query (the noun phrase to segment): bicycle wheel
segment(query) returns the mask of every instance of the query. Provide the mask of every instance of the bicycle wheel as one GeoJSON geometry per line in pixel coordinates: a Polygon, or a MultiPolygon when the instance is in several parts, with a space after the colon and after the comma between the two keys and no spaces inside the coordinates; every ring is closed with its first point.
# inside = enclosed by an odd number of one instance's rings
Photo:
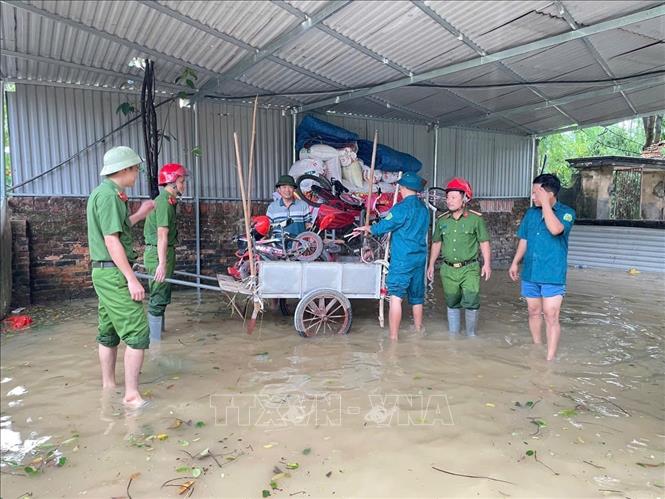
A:
{"type": "Polygon", "coordinates": [[[323,250],[323,242],[320,236],[314,232],[310,231],[306,231],[298,235],[293,242],[290,250],[298,261],[304,261],[309,262],[314,261],[319,258],[323,250]]]}
{"type": "Polygon", "coordinates": [[[429,208],[435,211],[447,211],[446,196],[446,192],[443,188],[437,187],[431,187],[426,191],[425,201],[429,208]]]}
{"type": "Polygon", "coordinates": [[[311,174],[306,174],[299,176],[296,182],[297,185],[296,192],[301,199],[311,206],[318,207],[330,200],[335,198],[332,192],[332,187],[329,181],[324,177],[311,174]]]}

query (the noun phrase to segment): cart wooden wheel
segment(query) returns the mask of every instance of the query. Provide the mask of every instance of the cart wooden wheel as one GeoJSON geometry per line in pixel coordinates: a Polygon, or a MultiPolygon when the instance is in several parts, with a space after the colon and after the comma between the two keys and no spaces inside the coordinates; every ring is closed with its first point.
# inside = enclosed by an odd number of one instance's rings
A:
{"type": "Polygon", "coordinates": [[[296,308],[294,318],[294,325],[299,334],[304,337],[335,335],[340,334],[348,334],[352,321],[352,314],[350,301],[340,292],[330,289],[318,289],[310,292],[301,299],[296,308]]]}

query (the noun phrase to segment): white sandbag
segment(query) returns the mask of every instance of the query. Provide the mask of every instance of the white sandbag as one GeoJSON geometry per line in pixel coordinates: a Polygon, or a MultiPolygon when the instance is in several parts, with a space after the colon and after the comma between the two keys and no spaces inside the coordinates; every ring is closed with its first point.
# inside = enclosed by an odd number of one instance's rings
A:
{"type": "Polygon", "coordinates": [[[337,149],[327,145],[323,144],[314,144],[308,149],[303,148],[300,152],[301,159],[306,159],[311,158],[323,160],[323,161],[334,158],[337,159],[338,157],[338,153],[337,149]]]}
{"type": "Polygon", "coordinates": [[[382,175],[382,177],[381,181],[385,183],[389,183],[392,184],[398,181],[400,174],[399,172],[392,172],[384,171],[382,175]]]}
{"type": "Polygon", "coordinates": [[[362,168],[358,160],[350,162],[349,166],[342,166],[342,179],[345,180],[356,188],[361,188],[364,184],[362,168]]]}
{"type": "Polygon", "coordinates": [[[396,184],[392,183],[384,182],[383,181],[378,183],[377,187],[381,190],[382,193],[390,193],[394,192],[396,188],[396,184]]]}
{"type": "Polygon", "coordinates": [[[289,171],[289,175],[293,176],[296,181],[301,175],[308,174],[319,175],[323,175],[325,168],[323,162],[319,160],[315,159],[302,159],[297,161],[290,167],[289,171]]]}
{"type": "Polygon", "coordinates": [[[350,147],[346,147],[339,150],[338,153],[340,164],[342,167],[346,167],[350,166],[352,162],[356,160],[357,156],[355,151],[353,151],[350,147]]]}
{"type": "MultiPolygon", "coordinates": [[[[370,166],[362,164],[363,177],[364,181],[368,181],[370,174],[371,169],[370,166]]],[[[383,171],[375,169],[374,172],[374,177],[372,183],[377,184],[382,178],[383,171]]]]}

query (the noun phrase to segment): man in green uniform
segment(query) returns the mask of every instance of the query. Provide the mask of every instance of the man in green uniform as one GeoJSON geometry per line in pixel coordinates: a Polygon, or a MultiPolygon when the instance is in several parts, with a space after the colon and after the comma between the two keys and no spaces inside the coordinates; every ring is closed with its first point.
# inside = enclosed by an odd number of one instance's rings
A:
{"type": "Polygon", "coordinates": [[[118,345],[121,339],[126,345],[124,357],[125,385],[124,403],[131,407],[141,407],[144,403],[138,389],[138,379],[144,356],[144,350],[149,347],[148,326],[143,307],[144,289],[134,274],[131,266],[136,258],[132,245],[131,226],[144,219],[154,207],[153,201],[145,201],[134,214],[130,215],[124,190],[134,185],[139,173],[139,165],[143,160],[129,147],[119,146],[105,152],[101,176],[107,177],[90,195],[87,206],[88,241],[92,268],[92,279],[94,288],[99,300],[98,311],[99,326],[97,338],[102,375],[103,388],[112,389],[116,387],[115,372],[118,345]]]}
{"type": "Polygon", "coordinates": [[[171,301],[171,284],[164,280],[172,276],[175,268],[175,246],[177,242],[176,213],[177,198],[185,192],[185,178],[188,174],[186,169],[182,165],[175,163],[170,163],[163,166],[158,173],[158,184],[164,188],[155,200],[155,210],[147,217],[144,227],[145,246],[144,264],[148,272],[156,277],[149,282],[150,296],[148,310],[148,320],[151,342],[161,341],[161,332],[164,328],[164,316],[166,307],[171,301]]]}
{"type": "Polygon", "coordinates": [[[448,210],[437,219],[435,230],[432,240],[432,246],[427,274],[429,279],[433,280],[435,263],[440,253],[443,243],[443,264],[440,271],[447,308],[448,325],[450,334],[455,335],[461,331],[461,309],[465,309],[465,327],[467,336],[476,336],[477,316],[480,303],[480,278],[489,279],[491,274],[491,254],[488,231],[480,213],[467,209],[466,206],[472,196],[472,190],[470,184],[462,178],[453,178],[446,187],[446,198],[448,210]],[[478,261],[478,249],[484,258],[482,270],[478,261]]]}

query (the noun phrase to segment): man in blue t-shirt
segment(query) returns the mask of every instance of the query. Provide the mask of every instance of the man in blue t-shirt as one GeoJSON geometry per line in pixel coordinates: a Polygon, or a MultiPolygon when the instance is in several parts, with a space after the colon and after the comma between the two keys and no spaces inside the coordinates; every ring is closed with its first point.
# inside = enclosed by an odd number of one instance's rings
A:
{"type": "Polygon", "coordinates": [[[559,314],[566,288],[568,237],[575,220],[575,210],[557,201],[557,196],[561,186],[559,179],[553,174],[541,174],[533,180],[531,196],[534,206],[528,209],[516,234],[520,239],[517,250],[509,270],[509,277],[516,282],[518,278],[518,264],[524,259],[521,277],[521,295],[528,301],[529,325],[534,344],[542,344],[542,318],[544,314],[546,325],[547,349],[547,360],[551,361],[555,359],[560,336],[559,314]]]}

